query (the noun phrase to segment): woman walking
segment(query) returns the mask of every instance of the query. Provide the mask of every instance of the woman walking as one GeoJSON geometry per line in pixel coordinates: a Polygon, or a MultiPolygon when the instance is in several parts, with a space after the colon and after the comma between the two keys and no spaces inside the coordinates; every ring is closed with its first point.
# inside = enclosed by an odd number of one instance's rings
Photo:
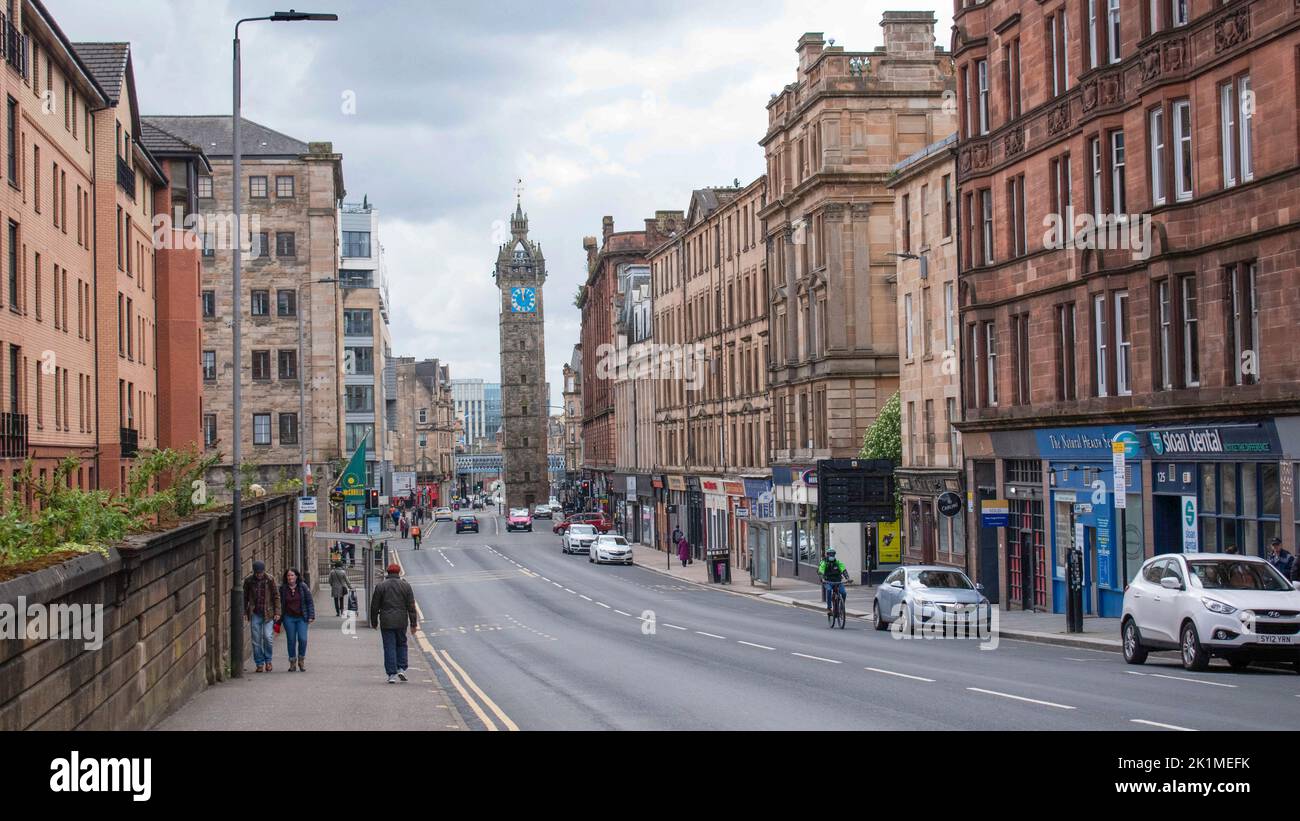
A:
{"type": "Polygon", "coordinates": [[[281,610],[281,621],[284,627],[288,643],[289,671],[305,671],[305,656],[307,648],[308,625],[315,620],[314,605],[311,593],[304,584],[300,584],[300,575],[296,569],[291,568],[285,571],[283,583],[280,588],[281,610]]]}
{"type": "Polygon", "coordinates": [[[332,597],[336,611],[336,616],[342,616],[344,608],[344,601],[346,594],[352,590],[352,586],[341,561],[336,561],[328,579],[330,585],[332,597]]]}
{"type": "Polygon", "coordinates": [[[685,567],[690,559],[690,546],[685,536],[681,536],[677,543],[677,554],[682,566],[685,567]]]}

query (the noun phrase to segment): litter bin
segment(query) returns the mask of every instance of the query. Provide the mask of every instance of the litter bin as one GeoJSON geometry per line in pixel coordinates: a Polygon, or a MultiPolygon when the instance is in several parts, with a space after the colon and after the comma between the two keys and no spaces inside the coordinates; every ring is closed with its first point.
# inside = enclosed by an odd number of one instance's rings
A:
{"type": "Polygon", "coordinates": [[[731,571],[730,552],[724,548],[710,548],[705,555],[708,563],[709,581],[716,584],[731,584],[731,571]]]}

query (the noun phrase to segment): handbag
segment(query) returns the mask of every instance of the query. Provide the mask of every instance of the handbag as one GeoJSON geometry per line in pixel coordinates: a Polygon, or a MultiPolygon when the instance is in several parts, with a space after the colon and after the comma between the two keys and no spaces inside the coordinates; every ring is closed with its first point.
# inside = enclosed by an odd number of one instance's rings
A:
{"type": "Polygon", "coordinates": [[[281,631],[281,626],[282,628],[281,622],[278,620],[274,622],[273,628],[274,634],[278,635],[281,631]]]}
{"type": "Polygon", "coordinates": [[[347,609],[354,612],[358,610],[357,596],[355,590],[351,590],[349,593],[347,609]]]}

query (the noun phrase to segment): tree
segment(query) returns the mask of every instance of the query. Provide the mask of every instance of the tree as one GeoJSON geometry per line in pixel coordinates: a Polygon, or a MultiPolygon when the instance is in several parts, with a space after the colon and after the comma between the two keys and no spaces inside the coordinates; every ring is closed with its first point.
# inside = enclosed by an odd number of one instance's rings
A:
{"type": "Polygon", "coordinates": [[[896,465],[901,463],[901,414],[899,393],[895,392],[881,408],[877,418],[869,427],[865,433],[859,458],[870,459],[887,459],[893,461],[896,465]]]}

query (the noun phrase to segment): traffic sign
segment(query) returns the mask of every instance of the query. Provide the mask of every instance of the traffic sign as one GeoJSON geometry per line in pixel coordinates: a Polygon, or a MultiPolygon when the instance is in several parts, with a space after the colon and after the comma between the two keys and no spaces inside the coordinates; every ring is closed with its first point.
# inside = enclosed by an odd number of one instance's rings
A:
{"type": "Polygon", "coordinates": [[[301,528],[315,528],[317,525],[317,501],[315,497],[300,497],[298,501],[298,526],[301,528]]]}

